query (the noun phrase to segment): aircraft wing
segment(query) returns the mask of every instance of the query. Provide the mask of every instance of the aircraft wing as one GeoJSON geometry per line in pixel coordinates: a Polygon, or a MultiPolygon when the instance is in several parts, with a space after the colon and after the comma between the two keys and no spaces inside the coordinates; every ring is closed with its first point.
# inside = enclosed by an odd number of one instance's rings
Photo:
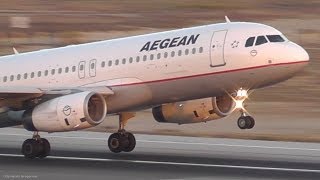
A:
{"type": "Polygon", "coordinates": [[[112,90],[108,87],[85,87],[65,88],[56,88],[52,89],[48,88],[44,88],[26,87],[0,87],[0,99],[14,97],[19,97],[27,95],[28,96],[32,95],[39,96],[47,94],[54,95],[63,95],[84,91],[91,91],[99,93],[103,95],[110,95],[114,94],[112,90]]]}
{"type": "Polygon", "coordinates": [[[43,95],[43,91],[40,90],[42,89],[30,87],[0,87],[0,99],[16,98],[21,98],[27,96],[27,97],[34,96],[36,97],[39,96],[43,95]]]}
{"type": "Polygon", "coordinates": [[[25,101],[30,99],[41,98],[47,98],[56,97],[62,95],[66,95],[74,93],[86,91],[90,91],[98,93],[104,96],[107,96],[115,94],[114,93],[110,88],[105,86],[95,87],[83,87],[61,88],[53,88],[55,89],[45,88],[28,87],[22,86],[23,87],[15,86],[13,87],[0,87],[0,107],[13,107],[25,101]]]}

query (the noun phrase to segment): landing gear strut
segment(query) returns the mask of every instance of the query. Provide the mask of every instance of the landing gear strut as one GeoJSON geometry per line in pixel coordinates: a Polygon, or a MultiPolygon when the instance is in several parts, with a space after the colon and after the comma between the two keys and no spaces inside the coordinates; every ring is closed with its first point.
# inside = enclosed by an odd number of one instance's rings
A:
{"type": "Polygon", "coordinates": [[[39,158],[43,158],[47,157],[50,153],[50,144],[47,139],[41,138],[38,133],[39,132],[35,132],[32,139],[28,139],[23,142],[21,153],[26,157],[24,158],[30,159],[39,158]]]}
{"type": "Polygon", "coordinates": [[[108,143],[109,150],[115,153],[125,152],[129,152],[133,151],[136,145],[136,140],[133,134],[129,132],[126,132],[124,128],[127,122],[130,118],[134,117],[134,114],[132,113],[121,113],[119,117],[119,129],[117,133],[114,133],[109,136],[108,143]]]}

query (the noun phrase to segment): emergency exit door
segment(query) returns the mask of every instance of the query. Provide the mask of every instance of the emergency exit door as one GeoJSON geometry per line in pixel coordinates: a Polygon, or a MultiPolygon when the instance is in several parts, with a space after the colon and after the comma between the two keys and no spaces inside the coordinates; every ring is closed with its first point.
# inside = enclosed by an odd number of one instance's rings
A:
{"type": "Polygon", "coordinates": [[[93,77],[97,76],[96,75],[96,70],[97,66],[96,68],[97,61],[96,59],[92,59],[92,60],[85,62],[87,61],[80,61],[78,67],[78,75],[80,79],[88,78],[93,77]]]}
{"type": "Polygon", "coordinates": [[[225,57],[224,56],[224,52],[225,42],[227,34],[227,30],[220,30],[222,31],[217,31],[213,33],[211,40],[210,47],[210,66],[213,67],[222,66],[226,65],[225,57]]]}

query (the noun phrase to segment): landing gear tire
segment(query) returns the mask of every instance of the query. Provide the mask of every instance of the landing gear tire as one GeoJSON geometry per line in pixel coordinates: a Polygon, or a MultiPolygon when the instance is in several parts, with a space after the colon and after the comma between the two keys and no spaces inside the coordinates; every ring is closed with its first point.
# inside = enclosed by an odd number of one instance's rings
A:
{"type": "Polygon", "coordinates": [[[40,146],[38,142],[36,140],[32,139],[29,139],[25,140],[22,146],[22,153],[25,157],[25,158],[29,159],[33,159],[37,157],[40,151],[40,146]]]}
{"type": "Polygon", "coordinates": [[[246,116],[247,120],[248,122],[249,120],[249,124],[247,129],[251,129],[255,126],[255,122],[254,118],[250,116],[246,116]]]}
{"type": "Polygon", "coordinates": [[[126,152],[130,152],[134,150],[136,143],[136,142],[135,138],[133,134],[128,132],[117,132],[119,133],[115,133],[111,134],[108,140],[108,146],[110,150],[111,151],[115,153],[126,152]]]}
{"type": "Polygon", "coordinates": [[[237,123],[239,128],[242,129],[252,129],[255,125],[255,120],[250,116],[242,116],[238,119],[238,123],[237,123]]]}
{"type": "Polygon", "coordinates": [[[40,153],[38,157],[41,158],[41,159],[46,157],[50,154],[51,148],[50,144],[48,140],[44,138],[41,138],[41,142],[40,142],[42,147],[42,151],[40,153]]]}
{"type": "Polygon", "coordinates": [[[124,152],[129,152],[133,151],[136,145],[136,140],[133,134],[129,132],[126,132],[125,135],[128,141],[128,145],[125,147],[123,149],[124,152]]]}
{"type": "Polygon", "coordinates": [[[239,128],[242,129],[246,129],[247,127],[247,122],[245,117],[243,116],[239,118],[237,123],[239,128]]]}
{"type": "Polygon", "coordinates": [[[115,153],[120,153],[122,151],[121,142],[121,137],[120,133],[114,133],[110,135],[108,141],[108,146],[110,150],[111,151],[115,153]]]}
{"type": "Polygon", "coordinates": [[[40,139],[29,139],[25,140],[22,146],[22,150],[21,151],[25,158],[30,159],[39,158],[43,158],[47,157],[50,153],[50,144],[47,139],[42,138],[40,139]]]}

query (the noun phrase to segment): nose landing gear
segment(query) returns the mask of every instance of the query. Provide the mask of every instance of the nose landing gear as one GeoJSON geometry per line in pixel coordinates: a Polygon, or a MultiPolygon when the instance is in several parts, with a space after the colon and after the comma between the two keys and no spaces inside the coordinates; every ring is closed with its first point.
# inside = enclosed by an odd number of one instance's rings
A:
{"type": "Polygon", "coordinates": [[[134,117],[134,113],[121,113],[119,117],[119,129],[117,133],[114,133],[109,136],[108,142],[108,146],[111,152],[117,153],[124,152],[129,152],[133,151],[136,145],[136,140],[133,134],[125,131],[124,127],[129,119],[133,117],[134,117]]]}
{"type": "Polygon", "coordinates": [[[43,158],[47,157],[50,153],[50,144],[47,139],[43,138],[41,138],[38,134],[38,132],[35,132],[32,139],[28,139],[23,142],[21,151],[25,158],[30,159],[39,158],[43,158]]]}
{"type": "Polygon", "coordinates": [[[239,118],[237,122],[238,127],[241,129],[252,129],[255,125],[255,121],[253,117],[252,116],[248,116],[244,107],[244,102],[248,97],[248,95],[247,90],[240,88],[237,92],[237,94],[235,98],[236,106],[236,107],[234,108],[239,109],[241,115],[239,118]]]}

